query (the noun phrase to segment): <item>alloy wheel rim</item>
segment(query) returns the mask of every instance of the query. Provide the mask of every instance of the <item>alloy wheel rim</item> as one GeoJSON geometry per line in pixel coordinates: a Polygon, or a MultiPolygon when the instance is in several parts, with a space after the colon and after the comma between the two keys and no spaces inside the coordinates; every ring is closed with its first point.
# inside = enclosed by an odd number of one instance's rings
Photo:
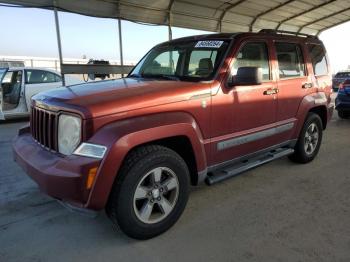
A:
{"type": "Polygon", "coordinates": [[[314,153],[317,147],[319,139],[319,131],[317,125],[314,123],[312,123],[307,129],[305,135],[304,142],[305,140],[304,147],[306,154],[310,155],[314,153]]]}
{"type": "Polygon", "coordinates": [[[178,179],[174,171],[166,167],[158,167],[153,169],[143,176],[136,188],[134,193],[133,202],[134,211],[138,219],[142,222],[148,224],[152,224],[157,223],[165,219],[172,211],[177,203],[179,191],[179,184],[178,179]]]}

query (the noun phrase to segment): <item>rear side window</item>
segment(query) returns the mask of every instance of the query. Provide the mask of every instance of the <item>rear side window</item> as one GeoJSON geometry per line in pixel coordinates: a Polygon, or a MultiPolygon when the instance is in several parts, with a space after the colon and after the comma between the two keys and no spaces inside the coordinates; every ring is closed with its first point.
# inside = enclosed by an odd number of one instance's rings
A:
{"type": "Polygon", "coordinates": [[[240,50],[236,57],[235,61],[231,70],[231,73],[234,77],[237,73],[239,67],[258,67],[262,69],[263,77],[264,81],[270,80],[270,69],[268,55],[268,51],[266,43],[260,42],[256,42],[252,43],[248,43],[243,46],[240,50]]]}
{"type": "Polygon", "coordinates": [[[276,43],[276,47],[277,57],[279,68],[279,75],[280,79],[289,78],[296,78],[305,76],[305,68],[303,56],[301,50],[300,45],[292,43],[276,43]]]}
{"type": "Polygon", "coordinates": [[[328,73],[328,68],[326,56],[324,48],[321,45],[311,44],[309,46],[308,44],[308,49],[313,67],[314,72],[316,76],[327,75],[328,73]]]}
{"type": "Polygon", "coordinates": [[[26,83],[29,84],[49,83],[57,82],[61,81],[61,77],[51,72],[46,71],[42,70],[27,70],[26,73],[26,83]]]}

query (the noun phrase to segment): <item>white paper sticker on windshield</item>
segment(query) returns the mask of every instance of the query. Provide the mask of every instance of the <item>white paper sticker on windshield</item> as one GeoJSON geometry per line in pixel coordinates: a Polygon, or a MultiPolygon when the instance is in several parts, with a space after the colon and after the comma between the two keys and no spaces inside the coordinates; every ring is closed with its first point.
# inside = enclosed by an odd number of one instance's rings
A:
{"type": "Polygon", "coordinates": [[[223,43],[223,41],[198,41],[196,45],[195,44],[195,48],[220,48],[223,43]]]}

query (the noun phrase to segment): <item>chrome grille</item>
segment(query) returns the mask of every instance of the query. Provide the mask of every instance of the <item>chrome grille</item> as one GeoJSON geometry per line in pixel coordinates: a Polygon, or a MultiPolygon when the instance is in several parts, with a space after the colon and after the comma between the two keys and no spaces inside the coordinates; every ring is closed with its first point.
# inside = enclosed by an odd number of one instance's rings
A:
{"type": "Polygon", "coordinates": [[[57,145],[57,125],[58,118],[56,113],[52,112],[36,107],[32,107],[31,113],[30,120],[31,133],[34,139],[43,146],[50,150],[57,151],[58,146],[57,145]]]}

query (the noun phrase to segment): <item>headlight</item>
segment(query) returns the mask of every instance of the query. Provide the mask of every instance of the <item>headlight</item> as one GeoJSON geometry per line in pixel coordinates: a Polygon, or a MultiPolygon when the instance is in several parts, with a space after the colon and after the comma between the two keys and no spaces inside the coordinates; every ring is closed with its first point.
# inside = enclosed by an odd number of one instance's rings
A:
{"type": "Polygon", "coordinates": [[[58,146],[59,152],[65,155],[71,155],[80,143],[81,141],[81,119],[78,117],[63,114],[59,116],[58,133],[58,146]]]}

